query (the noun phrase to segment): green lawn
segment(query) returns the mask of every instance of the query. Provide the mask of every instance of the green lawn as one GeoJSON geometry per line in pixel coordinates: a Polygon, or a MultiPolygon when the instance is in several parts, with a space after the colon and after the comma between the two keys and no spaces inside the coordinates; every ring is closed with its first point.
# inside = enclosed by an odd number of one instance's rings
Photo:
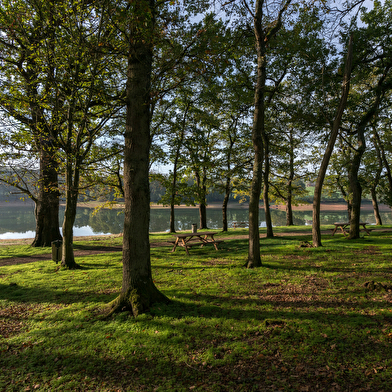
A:
{"type": "MultiPolygon", "coordinates": [[[[310,227],[296,227],[294,235],[283,235],[289,228],[275,228],[275,239],[261,239],[263,267],[251,270],[243,268],[247,254],[247,240],[232,237],[247,233],[246,229],[233,230],[217,237],[224,240],[218,252],[211,247],[192,248],[190,258],[181,247],[171,254],[169,247],[156,247],[151,249],[154,282],[173,302],[168,305],[156,305],[150,312],[135,319],[124,313],[105,321],[98,318],[99,310],[116,297],[121,287],[122,269],[120,252],[77,258],[83,269],[72,271],[60,269],[53,261],[46,261],[10,266],[1,266],[1,258],[38,251],[25,246],[0,246],[0,391],[314,391],[392,391],[392,232],[373,231],[371,235],[355,241],[346,240],[342,235],[323,235],[323,248],[300,247],[306,241],[311,242],[311,236],[300,235],[310,227]]],[[[75,249],[105,245],[104,240],[75,242],[75,249]]],[[[170,234],[151,235],[152,242],[168,239],[170,234]]],[[[122,243],[120,238],[108,240],[107,246],[111,246],[122,243]]]]}

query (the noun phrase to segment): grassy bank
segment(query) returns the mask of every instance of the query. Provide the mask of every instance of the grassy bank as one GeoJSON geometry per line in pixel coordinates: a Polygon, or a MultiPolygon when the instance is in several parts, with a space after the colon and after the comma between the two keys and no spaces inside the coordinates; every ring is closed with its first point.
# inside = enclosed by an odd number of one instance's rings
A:
{"type": "MultiPolygon", "coordinates": [[[[19,265],[1,266],[1,258],[32,252],[30,247],[13,245],[0,247],[0,391],[7,391],[256,391],[392,391],[392,265],[392,232],[373,231],[371,235],[355,241],[345,240],[342,235],[323,235],[323,248],[305,247],[311,236],[301,235],[310,228],[298,227],[289,235],[285,235],[286,228],[277,228],[275,239],[261,239],[263,268],[251,270],[243,269],[247,253],[247,239],[233,239],[248,232],[242,228],[217,237],[224,240],[218,252],[211,248],[192,248],[189,258],[182,248],[171,254],[169,247],[155,247],[151,249],[154,282],[173,302],[169,305],[156,305],[150,312],[135,319],[122,313],[105,322],[95,317],[98,309],[116,297],[121,285],[121,252],[77,258],[83,268],[76,271],[60,270],[54,262],[42,261],[19,265]]],[[[102,238],[98,241],[86,240],[74,243],[76,249],[106,245],[102,238]]],[[[151,235],[152,242],[161,242],[171,236],[166,234],[151,235]]],[[[121,238],[109,238],[106,246],[121,244],[121,238]]]]}

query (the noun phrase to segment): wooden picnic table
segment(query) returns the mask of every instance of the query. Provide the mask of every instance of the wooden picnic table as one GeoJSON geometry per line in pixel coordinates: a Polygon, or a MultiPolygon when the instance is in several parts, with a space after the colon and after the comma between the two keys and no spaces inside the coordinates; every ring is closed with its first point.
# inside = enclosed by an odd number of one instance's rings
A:
{"type": "Polygon", "coordinates": [[[233,223],[232,221],[233,227],[235,230],[236,228],[237,227],[242,227],[246,228],[244,227],[248,226],[248,222],[240,222],[234,221],[233,223]]]}
{"type": "MultiPolygon", "coordinates": [[[[334,223],[335,227],[333,230],[332,234],[333,236],[340,227],[341,230],[345,237],[348,232],[347,227],[351,226],[349,222],[336,222],[334,223]]],[[[366,228],[366,225],[370,224],[366,222],[361,222],[358,224],[364,228],[360,230],[363,231],[365,231],[369,236],[372,229],[370,229],[366,228]]]]}
{"type": "Polygon", "coordinates": [[[177,246],[183,246],[185,249],[187,254],[189,255],[189,248],[194,245],[198,245],[202,246],[211,244],[214,245],[215,249],[218,250],[218,244],[224,241],[220,240],[215,240],[213,236],[217,234],[217,232],[213,232],[201,231],[201,232],[181,234],[172,234],[176,237],[173,248],[171,252],[175,251],[177,246]]]}

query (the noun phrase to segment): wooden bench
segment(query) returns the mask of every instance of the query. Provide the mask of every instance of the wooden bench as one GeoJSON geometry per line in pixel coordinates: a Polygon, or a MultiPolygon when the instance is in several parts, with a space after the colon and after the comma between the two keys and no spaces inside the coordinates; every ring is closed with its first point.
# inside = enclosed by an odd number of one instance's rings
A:
{"type": "Polygon", "coordinates": [[[233,222],[232,225],[233,223],[233,228],[236,229],[236,227],[243,227],[245,228],[248,224],[248,222],[233,222]]]}
{"type": "MultiPolygon", "coordinates": [[[[215,240],[213,235],[218,234],[215,232],[195,232],[197,233],[174,234],[173,235],[177,237],[176,241],[172,242],[174,245],[172,251],[173,252],[175,251],[177,246],[181,246],[185,248],[187,254],[189,255],[189,249],[193,246],[199,245],[202,247],[209,244],[213,244],[216,250],[218,250],[218,244],[224,241],[222,240],[215,240]]],[[[167,241],[170,242],[172,241],[167,241]]]]}

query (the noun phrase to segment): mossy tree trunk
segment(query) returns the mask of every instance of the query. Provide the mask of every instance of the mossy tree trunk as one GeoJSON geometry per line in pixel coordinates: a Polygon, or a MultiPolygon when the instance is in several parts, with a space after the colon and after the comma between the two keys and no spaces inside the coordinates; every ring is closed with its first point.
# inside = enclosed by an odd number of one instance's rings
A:
{"type": "Polygon", "coordinates": [[[35,236],[32,247],[46,247],[51,246],[51,242],[57,240],[61,240],[59,217],[59,202],[58,175],[58,165],[55,156],[55,150],[50,146],[41,146],[40,157],[40,174],[38,195],[35,200],[35,211],[36,227],[35,236]]]}
{"type": "Polygon", "coordinates": [[[154,14],[155,0],[144,0],[132,5],[134,16],[130,23],[130,36],[132,40],[129,47],[127,72],[126,101],[126,119],[124,161],[124,178],[125,212],[123,240],[123,275],[121,292],[118,298],[112,302],[110,312],[129,310],[134,316],[147,311],[155,303],[168,301],[167,297],[157,289],[152,279],[149,237],[150,204],[149,189],[149,154],[151,137],[150,136],[150,103],[152,60],[152,45],[154,30],[154,14]]]}
{"type": "Polygon", "coordinates": [[[62,260],[61,265],[69,269],[76,269],[80,267],[75,260],[73,248],[73,228],[77,211],[77,205],[79,190],[79,180],[80,176],[78,166],[79,168],[80,162],[76,163],[74,168],[71,159],[73,158],[69,157],[66,166],[65,182],[66,188],[66,203],[62,228],[63,233],[62,256],[62,260]]]}

